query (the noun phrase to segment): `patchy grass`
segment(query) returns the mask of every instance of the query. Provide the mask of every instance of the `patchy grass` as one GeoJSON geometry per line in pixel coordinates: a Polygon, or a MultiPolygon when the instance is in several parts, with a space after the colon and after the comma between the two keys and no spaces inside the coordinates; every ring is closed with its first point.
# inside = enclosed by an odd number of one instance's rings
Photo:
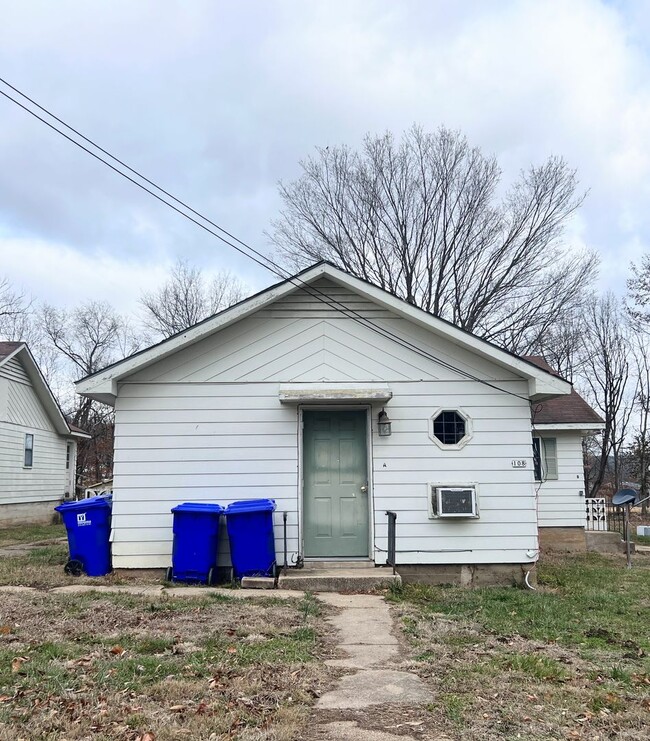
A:
{"type": "Polygon", "coordinates": [[[331,650],[323,617],[313,609],[312,600],[240,599],[220,596],[197,599],[165,598],[151,602],[138,596],[121,594],[66,596],[38,593],[3,594],[0,645],[0,739],[109,739],[135,741],[150,731],[158,741],[186,738],[284,740],[292,739],[306,718],[308,707],[335,675],[317,659],[330,655],[331,650]]]}
{"type": "Polygon", "coordinates": [[[506,588],[463,589],[407,586],[390,594],[412,648],[415,670],[428,680],[439,699],[429,710],[439,713],[443,723],[437,730],[477,739],[500,738],[542,739],[575,738],[604,739],[609,738],[646,739],[650,719],[650,632],[647,627],[650,602],[650,559],[637,557],[633,571],[626,571],[623,560],[590,554],[540,563],[538,592],[506,588]]]}
{"type": "Polygon", "coordinates": [[[65,527],[61,523],[45,525],[33,524],[18,525],[6,528],[0,528],[0,547],[4,547],[12,545],[33,543],[66,537],[65,527]]]}

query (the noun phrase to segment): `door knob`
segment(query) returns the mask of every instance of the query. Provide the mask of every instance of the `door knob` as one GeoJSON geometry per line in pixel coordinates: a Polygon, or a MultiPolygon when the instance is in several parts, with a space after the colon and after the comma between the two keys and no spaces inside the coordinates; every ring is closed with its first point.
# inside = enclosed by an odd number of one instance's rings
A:
{"type": "Polygon", "coordinates": [[[362,493],[366,493],[368,490],[368,486],[366,485],[362,485],[360,489],[362,493]]]}

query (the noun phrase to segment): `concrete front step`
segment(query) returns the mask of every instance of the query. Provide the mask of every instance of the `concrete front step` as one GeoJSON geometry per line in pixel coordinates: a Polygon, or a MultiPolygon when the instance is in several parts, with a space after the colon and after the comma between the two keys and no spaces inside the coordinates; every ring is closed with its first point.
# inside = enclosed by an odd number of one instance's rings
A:
{"type": "Polygon", "coordinates": [[[392,585],[401,585],[401,576],[392,573],[392,569],[384,567],[368,567],[364,568],[344,568],[340,567],[332,568],[318,568],[290,569],[280,575],[278,582],[278,588],[316,592],[366,592],[388,588],[392,585]]]}

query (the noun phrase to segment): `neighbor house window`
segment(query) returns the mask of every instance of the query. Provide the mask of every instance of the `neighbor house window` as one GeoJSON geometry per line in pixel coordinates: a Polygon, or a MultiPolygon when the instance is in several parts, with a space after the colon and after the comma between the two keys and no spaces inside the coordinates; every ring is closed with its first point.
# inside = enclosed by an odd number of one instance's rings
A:
{"type": "Polygon", "coordinates": [[[534,475],[535,481],[541,482],[547,480],[558,480],[557,452],[557,443],[556,438],[547,438],[533,437],[533,449],[534,475]]]}
{"type": "Polygon", "coordinates": [[[439,447],[447,449],[456,449],[462,447],[469,439],[471,435],[471,427],[469,417],[459,409],[439,409],[430,417],[429,434],[431,438],[439,447]]]}
{"type": "Polygon", "coordinates": [[[72,444],[68,443],[66,447],[66,470],[70,470],[72,444]]]}
{"type": "Polygon", "coordinates": [[[24,451],[24,467],[32,467],[33,463],[34,434],[25,434],[24,451]]]}

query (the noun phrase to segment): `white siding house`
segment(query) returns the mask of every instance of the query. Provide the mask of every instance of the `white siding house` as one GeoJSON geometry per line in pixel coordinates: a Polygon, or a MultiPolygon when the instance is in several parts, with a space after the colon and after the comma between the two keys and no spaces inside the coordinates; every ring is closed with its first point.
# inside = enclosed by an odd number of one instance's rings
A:
{"type": "MultiPolygon", "coordinates": [[[[278,512],[287,512],[289,560],[333,558],[387,562],[387,509],[397,513],[397,563],[403,567],[437,567],[451,564],[532,566],[538,557],[538,518],[531,436],[531,403],[570,393],[571,385],[544,369],[505,352],[323,262],[175,336],[77,383],[78,393],[116,406],[113,519],[113,563],[116,568],[168,567],[172,549],[171,507],[185,501],[209,501],[225,505],[234,500],[267,497],[277,500],[278,512]],[[391,435],[378,435],[378,419],[382,409],[390,416],[391,435]],[[465,497],[459,516],[451,515],[458,496],[465,497]],[[443,511],[438,511],[437,489],[460,489],[441,494],[443,511]],[[465,508],[475,498],[471,513],[465,508]]],[[[276,544],[279,555],[283,551],[281,515],[276,515],[276,544]]]]}
{"type": "MultiPolygon", "coordinates": [[[[586,548],[585,531],[585,498],[587,494],[585,482],[582,441],[583,437],[600,432],[605,424],[600,417],[573,389],[569,396],[552,399],[537,405],[533,411],[533,438],[535,458],[535,477],[538,496],[538,516],[542,549],[578,550],[586,548]]],[[[530,361],[551,372],[556,373],[541,357],[528,357],[530,361]]]]}
{"type": "Polygon", "coordinates": [[[65,497],[74,495],[76,456],[76,440],[87,435],[70,427],[60,410],[25,343],[0,342],[0,526],[20,522],[38,521],[51,519],[54,505],[65,497]]]}

